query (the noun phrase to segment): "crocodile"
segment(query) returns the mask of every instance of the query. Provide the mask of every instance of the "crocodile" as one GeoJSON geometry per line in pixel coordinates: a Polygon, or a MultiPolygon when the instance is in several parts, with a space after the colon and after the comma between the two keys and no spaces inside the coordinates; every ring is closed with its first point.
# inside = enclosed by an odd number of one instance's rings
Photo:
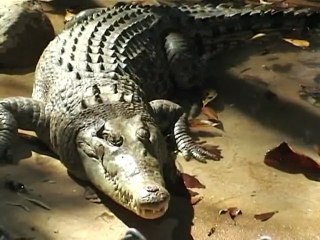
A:
{"type": "Polygon", "coordinates": [[[66,24],[64,31],[51,41],[41,56],[36,69],[32,98],[20,97],[8,97],[0,100],[0,154],[4,159],[8,154],[19,129],[31,130],[57,154],[72,176],[90,182],[104,194],[142,218],[153,219],[163,216],[168,210],[170,195],[165,182],[177,176],[177,169],[170,159],[165,137],[166,132],[173,133],[177,148],[186,159],[195,158],[202,162],[217,157],[194,142],[189,132],[187,111],[171,99],[177,89],[188,92],[201,88],[204,82],[203,73],[210,55],[219,51],[225,43],[232,44],[238,40],[248,39],[257,33],[284,30],[318,28],[319,14],[308,9],[294,10],[260,10],[247,7],[240,9],[229,7],[205,5],[181,6],[143,6],[132,4],[118,4],[111,8],[96,8],[83,11],[66,24]]]}

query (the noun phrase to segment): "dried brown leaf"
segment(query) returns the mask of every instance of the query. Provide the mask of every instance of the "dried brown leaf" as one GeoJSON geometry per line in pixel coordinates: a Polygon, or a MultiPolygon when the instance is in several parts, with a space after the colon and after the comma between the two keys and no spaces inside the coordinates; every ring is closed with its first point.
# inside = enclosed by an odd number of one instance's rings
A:
{"type": "Polygon", "coordinates": [[[254,217],[256,220],[265,221],[266,221],[271,218],[274,214],[278,213],[278,211],[271,211],[273,212],[268,212],[259,214],[255,214],[254,217]]]}
{"type": "Polygon", "coordinates": [[[190,196],[193,197],[199,195],[199,193],[191,190],[189,189],[188,189],[190,196]]]}
{"type": "Polygon", "coordinates": [[[215,227],[211,227],[211,228],[208,233],[207,236],[209,237],[215,233],[216,229],[215,227]]]}
{"type": "Polygon", "coordinates": [[[235,207],[231,207],[226,209],[222,209],[219,211],[219,215],[226,214],[227,212],[233,221],[237,216],[242,214],[242,212],[239,208],[235,207]]]}
{"type": "Polygon", "coordinates": [[[295,39],[283,38],[283,40],[295,46],[303,48],[306,48],[310,46],[310,42],[306,41],[307,40],[295,39]]]}
{"type": "Polygon", "coordinates": [[[218,127],[222,124],[221,123],[220,121],[214,121],[202,119],[190,119],[189,122],[190,127],[196,128],[199,127],[218,127]]]}
{"type": "Polygon", "coordinates": [[[239,215],[243,214],[242,213],[242,211],[236,207],[230,207],[232,208],[228,208],[228,211],[231,218],[233,219],[239,215]]]}
{"type": "Polygon", "coordinates": [[[189,119],[188,122],[189,122],[189,126],[192,128],[201,127],[208,127],[210,126],[206,123],[201,120],[203,119],[199,119],[193,118],[194,119],[189,119]]]}
{"type": "Polygon", "coordinates": [[[218,161],[222,159],[224,157],[221,154],[221,149],[216,145],[206,144],[201,146],[202,148],[210,153],[215,156],[214,160],[218,161]]]}
{"type": "Polygon", "coordinates": [[[201,200],[203,200],[204,197],[199,195],[191,197],[191,204],[194,205],[198,204],[201,200]]]}
{"type": "Polygon", "coordinates": [[[205,184],[204,186],[193,174],[193,176],[186,173],[182,173],[182,178],[186,187],[189,188],[205,188],[205,184]]]}
{"type": "Polygon", "coordinates": [[[211,108],[206,106],[202,108],[202,113],[210,120],[214,120],[219,121],[218,114],[211,108]]]}
{"type": "Polygon", "coordinates": [[[228,212],[228,209],[220,209],[219,211],[219,215],[222,215],[228,212]]]}
{"type": "Polygon", "coordinates": [[[292,172],[300,172],[304,173],[307,171],[311,171],[319,173],[320,171],[320,167],[318,163],[311,158],[303,154],[298,153],[292,150],[286,142],[284,142],[280,144],[280,145],[273,149],[269,150],[266,154],[264,161],[268,166],[271,166],[281,170],[292,172]]]}

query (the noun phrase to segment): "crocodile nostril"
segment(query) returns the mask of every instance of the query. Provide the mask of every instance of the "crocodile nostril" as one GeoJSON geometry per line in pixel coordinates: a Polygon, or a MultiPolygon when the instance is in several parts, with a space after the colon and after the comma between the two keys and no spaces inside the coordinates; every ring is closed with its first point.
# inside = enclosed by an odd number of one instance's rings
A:
{"type": "Polygon", "coordinates": [[[159,187],[155,186],[149,186],[151,185],[147,186],[146,185],[145,189],[147,192],[154,193],[159,191],[160,190],[159,187]]]}

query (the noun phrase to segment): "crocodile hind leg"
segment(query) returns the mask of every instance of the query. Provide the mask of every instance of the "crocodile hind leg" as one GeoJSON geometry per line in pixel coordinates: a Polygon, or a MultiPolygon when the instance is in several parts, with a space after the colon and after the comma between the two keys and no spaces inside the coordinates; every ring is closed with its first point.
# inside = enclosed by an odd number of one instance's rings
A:
{"type": "Polygon", "coordinates": [[[26,130],[32,130],[32,131],[44,129],[48,124],[48,119],[45,114],[44,106],[41,102],[34,100],[30,98],[20,97],[14,97],[10,98],[0,99],[0,158],[7,158],[8,151],[11,147],[12,143],[17,135],[18,128],[26,130]]]}
{"type": "Polygon", "coordinates": [[[214,160],[218,158],[218,156],[214,155],[197,144],[194,141],[190,135],[190,132],[188,124],[188,118],[186,113],[184,113],[180,105],[177,104],[168,100],[158,99],[150,102],[150,105],[153,111],[156,120],[159,124],[161,130],[167,129],[168,127],[173,126],[174,136],[178,149],[182,154],[186,160],[193,158],[201,162],[206,162],[206,159],[212,159],[214,160]]]}
{"type": "Polygon", "coordinates": [[[202,87],[204,80],[204,71],[203,71],[205,64],[195,51],[197,50],[193,48],[187,38],[181,34],[177,32],[172,32],[167,35],[165,39],[165,48],[170,69],[171,76],[178,90],[177,94],[177,100],[175,99],[174,101],[179,103],[184,109],[190,117],[194,117],[200,114],[202,106],[201,98],[202,92],[202,87]]]}
{"type": "Polygon", "coordinates": [[[175,83],[179,89],[188,90],[193,88],[202,86],[204,78],[202,70],[204,66],[204,63],[195,51],[197,50],[193,48],[187,38],[181,34],[177,32],[171,32],[166,36],[164,45],[166,52],[167,57],[169,64],[171,74],[175,83]]]}

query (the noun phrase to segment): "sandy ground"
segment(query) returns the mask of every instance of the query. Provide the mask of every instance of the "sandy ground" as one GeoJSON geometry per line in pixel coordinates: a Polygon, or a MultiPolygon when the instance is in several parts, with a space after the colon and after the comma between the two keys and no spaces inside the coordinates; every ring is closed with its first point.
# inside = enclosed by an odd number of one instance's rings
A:
{"type": "MultiPolygon", "coordinates": [[[[320,198],[318,177],[299,173],[290,173],[269,167],[263,163],[265,153],[285,140],[298,151],[320,160],[313,146],[318,145],[320,110],[298,97],[299,84],[317,85],[316,80],[320,74],[318,52],[317,48],[305,50],[301,50],[279,40],[267,45],[268,53],[264,55],[266,44],[247,45],[225,55],[232,56],[232,60],[220,60],[209,65],[213,73],[208,82],[208,88],[212,85],[218,90],[218,97],[213,104],[224,126],[225,132],[221,137],[213,137],[208,133],[214,133],[213,129],[197,132],[200,139],[221,146],[223,157],[222,161],[204,164],[194,161],[187,162],[179,157],[178,161],[184,172],[195,175],[207,188],[195,190],[203,196],[203,200],[192,207],[189,200],[174,196],[168,212],[163,218],[153,221],[140,219],[108,199],[104,199],[104,204],[92,203],[84,199],[84,188],[72,179],[57,159],[49,156],[39,147],[21,140],[16,143],[13,159],[15,164],[0,166],[0,225],[15,237],[27,239],[119,239],[128,227],[136,227],[150,240],[193,239],[197,240],[208,239],[260,239],[265,235],[275,239],[320,239],[319,228],[320,198]],[[27,195],[17,194],[7,189],[4,184],[7,179],[18,181],[24,184],[31,194],[27,195]],[[228,215],[219,215],[219,209],[238,207],[243,213],[233,221],[228,215]],[[264,222],[254,220],[254,214],[278,211],[272,218],[264,222]],[[45,209],[30,202],[25,196],[45,203],[51,209],[45,209]],[[215,229],[212,235],[207,236],[211,228],[215,229]],[[25,208],[14,206],[21,203],[25,208]]],[[[33,76],[32,68],[7,72],[0,75],[0,96],[31,96],[33,76]]],[[[57,31],[62,27],[62,20],[60,16],[51,15],[57,31]]]]}

